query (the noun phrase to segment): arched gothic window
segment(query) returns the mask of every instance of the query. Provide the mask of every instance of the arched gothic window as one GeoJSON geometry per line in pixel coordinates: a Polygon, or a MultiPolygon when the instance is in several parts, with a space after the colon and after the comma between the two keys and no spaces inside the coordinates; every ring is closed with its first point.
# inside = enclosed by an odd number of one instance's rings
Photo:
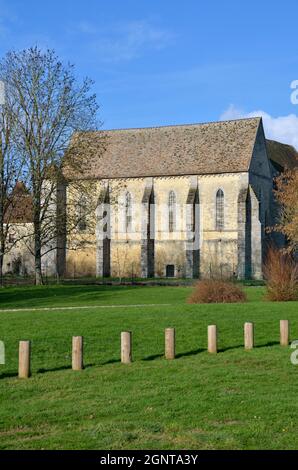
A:
{"type": "Polygon", "coordinates": [[[175,191],[170,191],[169,196],[168,202],[169,224],[169,232],[174,232],[176,228],[176,196],[174,192],[175,191]]]}
{"type": "Polygon", "coordinates": [[[127,192],[126,194],[125,201],[125,220],[126,232],[128,233],[132,231],[132,198],[131,193],[127,192]]]}
{"type": "Polygon", "coordinates": [[[218,230],[220,231],[224,229],[224,194],[222,190],[220,189],[219,189],[216,194],[216,230],[218,230]]]}

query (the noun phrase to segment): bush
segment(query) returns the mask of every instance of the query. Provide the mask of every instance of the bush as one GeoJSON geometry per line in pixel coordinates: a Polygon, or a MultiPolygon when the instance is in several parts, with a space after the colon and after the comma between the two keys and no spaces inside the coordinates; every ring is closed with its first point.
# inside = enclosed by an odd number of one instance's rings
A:
{"type": "Polygon", "coordinates": [[[271,246],[268,250],[263,270],[266,281],[267,292],[266,297],[268,300],[275,301],[291,301],[298,300],[298,265],[297,263],[291,254],[283,252],[275,247],[271,246]]]}
{"type": "Polygon", "coordinates": [[[246,301],[246,295],[241,287],[233,282],[221,280],[208,279],[199,281],[196,285],[195,289],[191,296],[188,300],[189,303],[228,303],[241,302],[246,301]]]}

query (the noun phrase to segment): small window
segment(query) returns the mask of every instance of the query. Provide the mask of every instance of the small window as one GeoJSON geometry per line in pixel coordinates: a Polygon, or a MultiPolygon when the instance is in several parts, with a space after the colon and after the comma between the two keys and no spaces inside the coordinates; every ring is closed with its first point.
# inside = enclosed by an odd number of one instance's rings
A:
{"type": "Polygon", "coordinates": [[[167,265],[166,268],[166,277],[174,277],[175,275],[175,266],[173,265],[167,265]]]}
{"type": "Polygon", "coordinates": [[[216,194],[216,230],[220,231],[224,229],[224,194],[222,190],[220,189],[219,189],[216,194]]]}
{"type": "Polygon", "coordinates": [[[8,239],[9,243],[14,243],[16,239],[15,236],[15,234],[11,233],[10,232],[8,239]]]}
{"type": "Polygon", "coordinates": [[[176,197],[174,191],[170,191],[169,196],[168,204],[169,214],[169,232],[174,232],[176,228],[176,197]]]}
{"type": "MultiPolygon", "coordinates": [[[[103,231],[105,234],[108,230],[108,226],[107,222],[105,222],[103,226],[103,231]]],[[[103,213],[103,221],[105,221],[107,220],[108,212],[105,210],[103,213]]]]}
{"type": "Polygon", "coordinates": [[[128,191],[126,194],[125,202],[125,206],[126,228],[126,232],[129,233],[132,231],[132,198],[130,193],[128,191]]]}

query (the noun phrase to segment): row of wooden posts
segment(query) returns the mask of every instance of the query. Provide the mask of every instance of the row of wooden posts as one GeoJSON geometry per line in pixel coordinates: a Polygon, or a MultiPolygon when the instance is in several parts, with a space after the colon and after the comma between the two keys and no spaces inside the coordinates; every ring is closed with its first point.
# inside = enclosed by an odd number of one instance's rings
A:
{"type": "MultiPolygon", "coordinates": [[[[19,378],[28,378],[30,375],[31,345],[30,341],[20,341],[19,346],[19,368],[18,372],[19,378]]],[[[83,359],[83,336],[74,336],[72,339],[72,370],[81,370],[84,368],[83,359]]],[[[132,362],[132,331],[126,331],[121,333],[121,363],[128,364],[132,362]]],[[[175,359],[175,328],[165,328],[165,358],[169,360],[175,359]]],[[[250,322],[246,322],[244,325],[244,348],[247,350],[253,349],[254,345],[254,324],[250,322]]],[[[208,352],[213,354],[217,352],[217,325],[208,325],[208,352]]],[[[280,320],[280,342],[281,346],[288,346],[289,342],[289,320],[280,320]]]]}

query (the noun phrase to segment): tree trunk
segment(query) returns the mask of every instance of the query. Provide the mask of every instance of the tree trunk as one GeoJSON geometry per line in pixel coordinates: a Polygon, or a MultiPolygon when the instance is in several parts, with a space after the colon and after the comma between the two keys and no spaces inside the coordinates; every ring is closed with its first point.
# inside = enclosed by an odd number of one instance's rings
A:
{"type": "Polygon", "coordinates": [[[41,243],[40,226],[39,222],[34,224],[35,225],[34,232],[34,245],[35,265],[35,284],[38,285],[42,285],[43,283],[42,271],[41,266],[41,243]]]}
{"type": "Polygon", "coordinates": [[[0,239],[1,239],[0,246],[0,286],[3,287],[3,267],[5,248],[5,237],[3,228],[4,226],[3,218],[1,216],[0,239]]]}
{"type": "MultiPolygon", "coordinates": [[[[4,217],[4,209],[3,184],[1,184],[0,203],[0,286],[3,287],[3,267],[5,248],[5,238],[4,217]]],[[[3,168],[2,169],[1,179],[3,182],[3,168]]],[[[3,163],[1,160],[1,166],[3,167],[3,163]]]]}
{"type": "Polygon", "coordinates": [[[35,260],[35,281],[35,285],[43,285],[43,279],[41,269],[41,264],[39,259],[39,263],[36,262],[37,260],[35,260]]]}
{"type": "Polygon", "coordinates": [[[37,248],[35,243],[35,284],[37,285],[41,285],[43,284],[43,280],[41,266],[41,254],[39,249],[37,248]]]}
{"type": "Polygon", "coordinates": [[[3,282],[3,266],[4,256],[2,251],[1,249],[0,258],[0,287],[3,287],[4,283],[3,282]]]}

